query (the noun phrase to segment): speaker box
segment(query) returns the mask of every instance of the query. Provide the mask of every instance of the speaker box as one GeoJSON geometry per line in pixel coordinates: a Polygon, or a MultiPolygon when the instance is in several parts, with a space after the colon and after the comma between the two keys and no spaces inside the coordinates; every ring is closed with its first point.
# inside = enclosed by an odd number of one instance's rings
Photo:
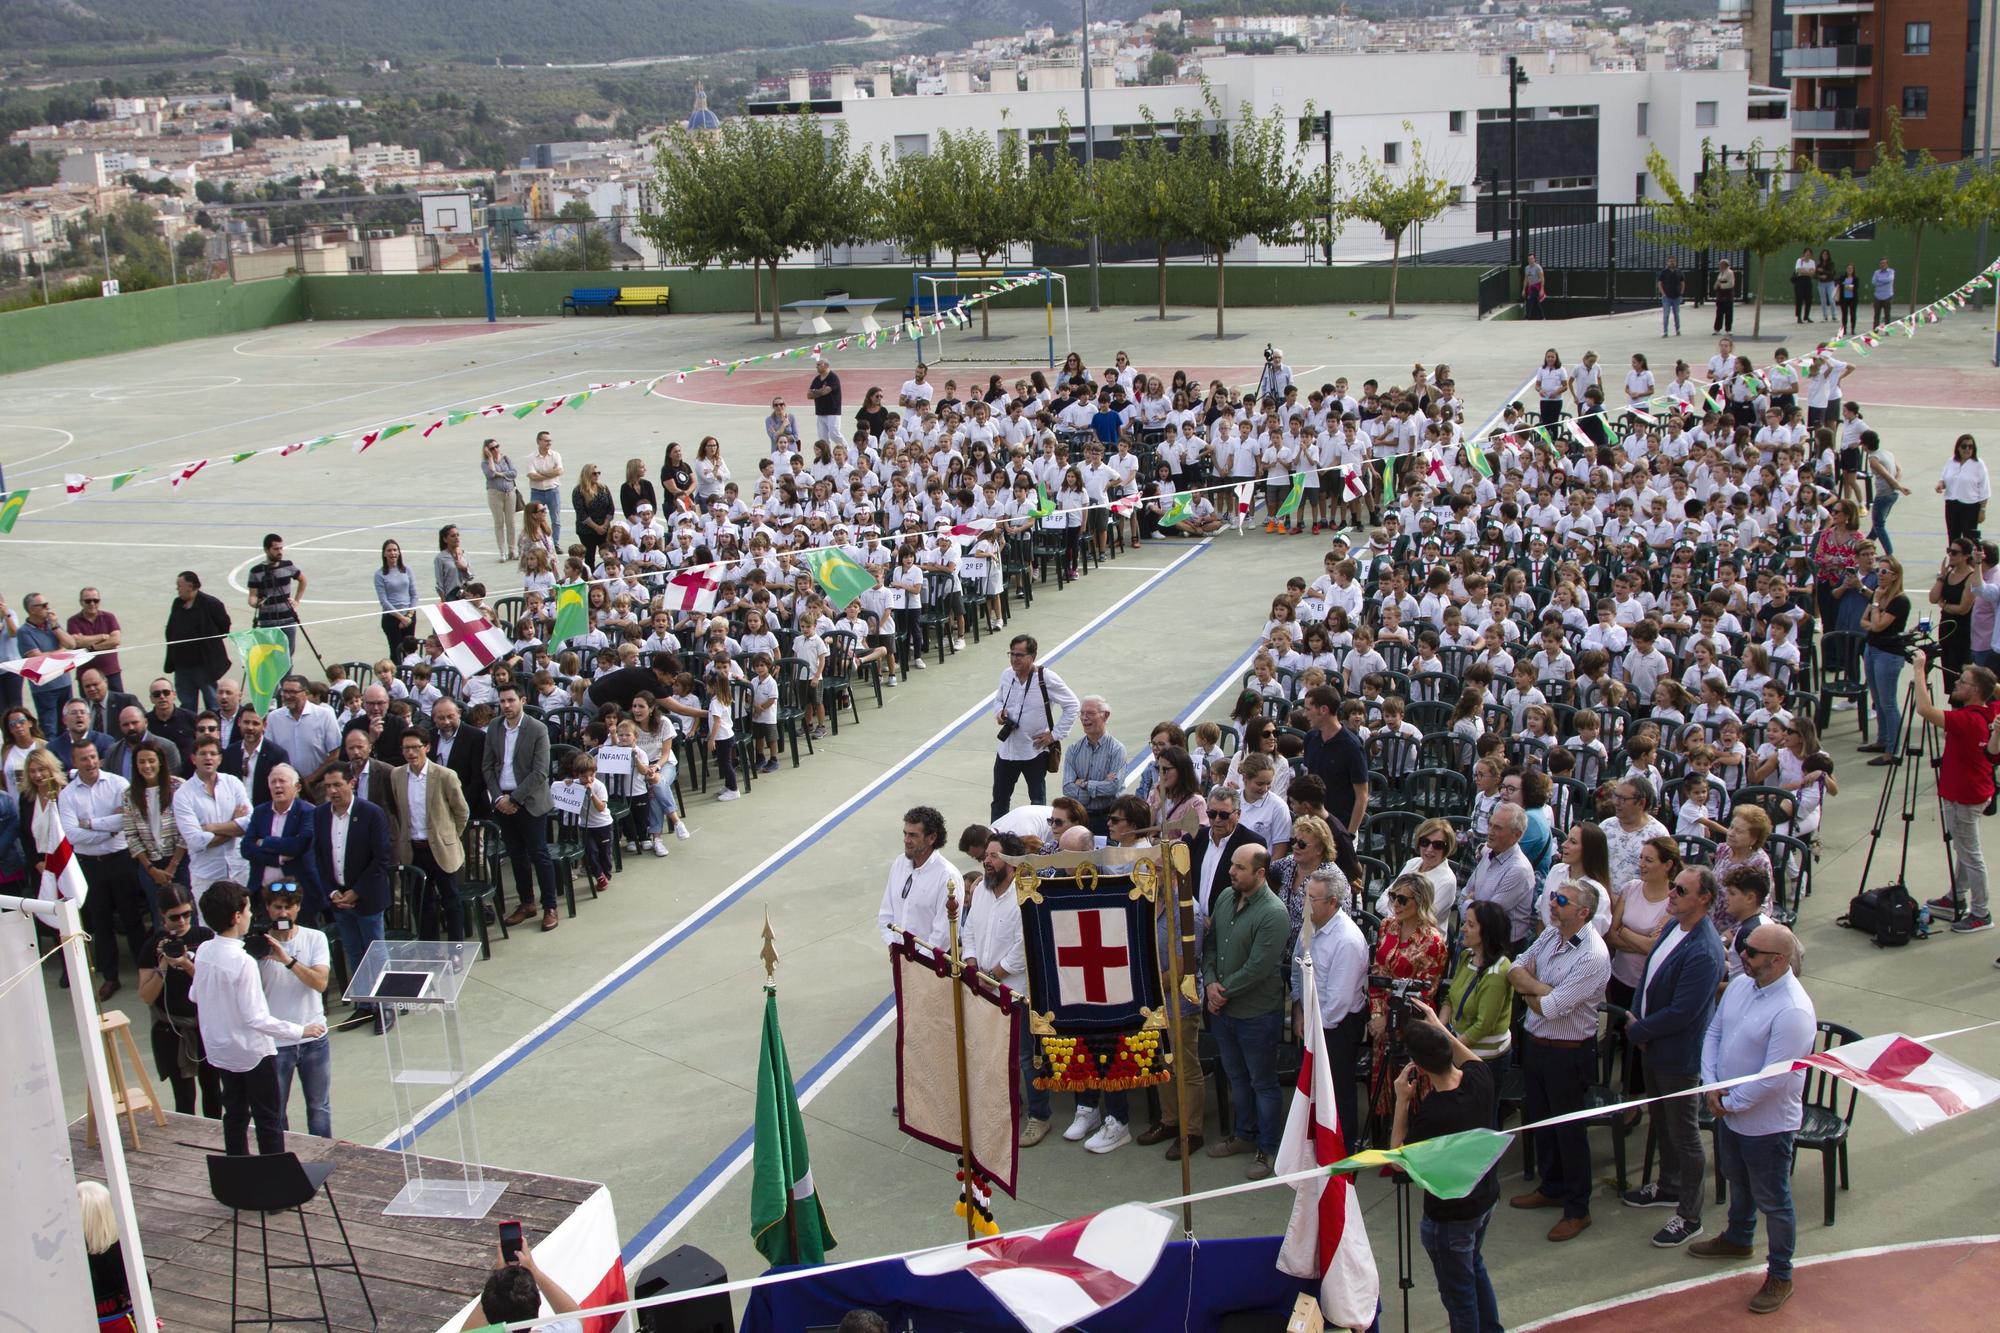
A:
{"type": "MultiPolygon", "coordinates": [[[[681,1246],[660,1257],[641,1272],[632,1294],[636,1300],[669,1293],[683,1293],[728,1282],[727,1272],[715,1258],[691,1245],[681,1246]]],[[[735,1326],[732,1303],[726,1292],[639,1310],[637,1324],[642,1333],[733,1333],[735,1326]]]]}

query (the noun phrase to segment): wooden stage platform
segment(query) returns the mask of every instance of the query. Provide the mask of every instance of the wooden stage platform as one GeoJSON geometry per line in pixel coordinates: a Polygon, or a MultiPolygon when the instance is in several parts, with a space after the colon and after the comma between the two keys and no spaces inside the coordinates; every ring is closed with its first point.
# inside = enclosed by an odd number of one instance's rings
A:
{"type": "MultiPolygon", "coordinates": [[[[535,1246],[603,1187],[584,1181],[489,1169],[486,1175],[508,1185],[487,1219],[477,1221],[383,1216],[383,1209],[405,1183],[397,1153],[292,1133],[286,1146],[306,1161],[334,1160],[333,1189],[383,1331],[432,1333],[476,1295],[495,1261],[498,1219],[518,1219],[535,1246]]],[[[220,1121],[170,1114],[165,1130],[141,1119],[142,1150],[126,1154],[157,1311],[169,1330],[228,1330],[230,1321],[231,1213],[210,1195],[205,1157],[222,1151],[220,1121]]],[[[372,1325],[352,1275],[342,1272],[320,1273],[335,1330],[366,1330],[372,1325]]],[[[312,1274],[299,1269],[272,1274],[276,1315],[320,1317],[312,1274]]],[[[241,1314],[262,1313],[263,1282],[254,1217],[244,1216],[241,1314]]],[[[306,1208],[315,1256],[322,1261],[344,1259],[338,1228],[323,1198],[306,1208]]],[[[296,1213],[270,1217],[271,1256],[283,1262],[305,1259],[296,1213]]],[[[86,1145],[83,1121],[70,1126],[77,1177],[103,1179],[101,1155],[86,1145]]]]}

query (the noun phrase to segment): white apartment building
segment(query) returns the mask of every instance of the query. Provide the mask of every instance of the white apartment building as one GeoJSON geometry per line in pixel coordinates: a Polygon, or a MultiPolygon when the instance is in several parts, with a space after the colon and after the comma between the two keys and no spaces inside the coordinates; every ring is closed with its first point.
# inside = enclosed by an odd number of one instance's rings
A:
{"type": "MultiPolygon", "coordinates": [[[[1392,175],[1408,169],[1414,140],[1420,140],[1430,169],[1461,189],[1461,202],[1422,233],[1426,252],[1488,238],[1493,209],[1477,205],[1476,176],[1504,200],[1509,169],[1508,85],[1502,56],[1472,52],[1332,52],[1207,58],[1202,68],[1227,120],[1280,108],[1290,118],[1314,117],[1296,148],[1302,165],[1322,164],[1328,153],[1322,117],[1331,114],[1332,152],[1346,162],[1367,157],[1392,175]]],[[[1703,140],[1741,148],[1760,137],[1769,145],[1789,140],[1785,121],[1752,116],[1782,114],[1782,95],[1754,95],[1741,52],[1724,51],[1718,68],[1599,70],[1585,53],[1528,53],[1520,59],[1530,81],[1519,89],[1520,193],[1525,201],[1631,203],[1647,197],[1647,151],[1657,146],[1686,186],[1700,168],[1703,140]]],[[[949,72],[950,92],[917,98],[851,95],[854,80],[836,81],[833,97],[812,102],[815,111],[846,122],[856,148],[899,156],[924,152],[938,131],[1022,132],[1034,143],[1052,142],[1066,116],[1074,150],[1080,153],[1084,121],[1080,69],[1024,60],[1021,67],[997,64],[985,90],[960,67],[949,72]]],[[[1164,125],[1177,111],[1202,111],[1202,91],[1196,84],[1103,87],[1101,69],[1093,81],[1092,109],[1099,154],[1115,153],[1120,135],[1143,124],[1147,108],[1164,125]]],[[[1348,225],[1334,249],[1337,261],[1387,257],[1387,242],[1364,225],[1348,225]]],[[[1297,261],[1300,248],[1243,242],[1230,260],[1297,261]]],[[[883,247],[859,247],[836,256],[861,262],[892,257],[883,247]]]]}

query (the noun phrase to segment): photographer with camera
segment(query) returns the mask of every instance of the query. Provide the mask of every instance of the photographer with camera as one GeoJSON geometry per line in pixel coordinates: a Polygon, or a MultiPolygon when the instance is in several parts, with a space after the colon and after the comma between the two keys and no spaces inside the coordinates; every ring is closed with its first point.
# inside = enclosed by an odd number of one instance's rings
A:
{"type": "Polygon", "coordinates": [[[323,1029],[319,1037],[277,1041],[276,1055],[281,1127],[289,1132],[289,1102],[294,1072],[303,1086],[309,1134],[331,1139],[330,1090],[331,1073],[330,1038],[325,1034],[323,996],[330,979],[330,947],[324,932],[298,923],[302,897],[298,884],[280,880],[268,886],[264,908],[269,924],[268,931],[250,936],[245,949],[258,958],[267,1004],[272,1014],[305,1027],[316,1025],[323,1029]]]}
{"type": "Polygon", "coordinates": [[[284,1152],[275,1039],[302,1040],[325,1036],[324,1023],[302,1025],[270,1013],[255,962],[243,943],[251,918],[250,898],[242,884],[218,879],[203,892],[200,902],[201,916],[216,936],[200,948],[192,989],[207,1060],[218,1069],[222,1088],[224,1145],[227,1155],[248,1155],[250,1122],[255,1121],[259,1153],[284,1152]]]}
{"type": "MultiPolygon", "coordinates": [[[[1395,1148],[1444,1135],[1493,1126],[1497,1107],[1497,1080],[1493,1068],[1442,1025],[1427,1003],[1412,999],[1413,1016],[1403,1032],[1409,1060],[1394,1083],[1395,1111],[1389,1146],[1395,1148]]],[[[1431,1260],[1451,1333],[1486,1333],[1502,1329],[1495,1293],[1483,1262],[1482,1243],[1498,1197],[1497,1163],[1463,1199],[1443,1200],[1425,1193],[1420,1239],[1431,1260]]]]}
{"type": "Polygon", "coordinates": [[[195,952],[215,934],[197,921],[192,894],[185,885],[171,881],[157,890],[156,903],[163,926],[149,939],[137,957],[139,995],[151,1013],[151,1042],[158,1072],[172,1087],[177,1114],[196,1115],[196,1088],[201,1089],[200,1114],[215,1120],[222,1116],[222,1089],[218,1070],[204,1058],[197,1006],[192,994],[195,952]]]}
{"type": "MultiPolygon", "coordinates": [[[[1508,972],[1509,983],[1527,1002],[1524,1117],[1531,1123],[1584,1108],[1595,1076],[1598,1004],[1603,1001],[1610,976],[1609,950],[1590,923],[1605,889],[1586,876],[1570,880],[1549,895],[1552,921],[1508,972]]],[[[1534,1131],[1541,1176],[1537,1189],[1509,1200],[1516,1209],[1561,1208],[1563,1214],[1547,1235],[1552,1242],[1570,1240],[1590,1225],[1591,1168],[1588,1136],[1583,1122],[1573,1122],[1534,1131]]]]}
{"type": "Polygon", "coordinates": [[[1367,1030],[1372,1045],[1371,1106],[1377,1142],[1394,1109],[1392,1080],[1403,1062],[1401,1035],[1412,999],[1430,999],[1441,984],[1448,953],[1446,940],[1436,921],[1432,881],[1420,872],[1398,875],[1386,892],[1391,913],[1382,923],[1368,978],[1369,1020],[1367,1030]]]}
{"type": "MultiPolygon", "coordinates": [[[[497,1325],[535,1319],[539,1316],[545,1299],[552,1315],[571,1314],[582,1307],[537,1265],[530,1249],[523,1243],[511,1263],[503,1250],[499,1254],[493,1272],[487,1276],[478,1304],[461,1328],[469,1331],[497,1325]]],[[[540,1324],[536,1333],[581,1333],[581,1322],[573,1319],[558,1319],[540,1324]]]]}
{"type": "Polygon", "coordinates": [[[1080,701],[1058,675],[1036,664],[1038,643],[1031,635],[1015,635],[1009,643],[1009,667],[1002,672],[998,687],[997,742],[989,823],[998,821],[1008,813],[1017,779],[1025,778],[1031,804],[1046,805],[1047,775],[1061,771],[1061,744],[1078,720],[1080,701]]]}
{"type": "Polygon", "coordinates": [[[1951,711],[1940,710],[1932,701],[1927,654],[1919,650],[1914,656],[1916,711],[1922,722],[1944,732],[1942,755],[1936,772],[1941,813],[1953,860],[1953,892],[1930,901],[1932,911],[1950,911],[1955,917],[1950,930],[1963,935],[1991,928],[1986,870],[1980,838],[1980,819],[1995,795],[1993,750],[2000,737],[2000,710],[1995,706],[1996,675],[1984,666],[1964,665],[1950,688],[1951,711]],[[1956,900],[1962,892],[1966,906],[1956,900]]]}

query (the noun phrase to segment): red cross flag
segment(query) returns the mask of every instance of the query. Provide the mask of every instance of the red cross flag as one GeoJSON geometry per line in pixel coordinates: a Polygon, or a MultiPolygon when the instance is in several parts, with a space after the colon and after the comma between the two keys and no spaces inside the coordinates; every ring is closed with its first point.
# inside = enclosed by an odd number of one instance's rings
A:
{"type": "Polygon", "coordinates": [[[1358,471],[1349,469],[1343,472],[1343,490],[1347,499],[1351,501],[1358,501],[1365,496],[1367,488],[1358,471]]]}
{"type": "Polygon", "coordinates": [[[63,899],[81,903],[86,896],[87,886],[79,863],[63,828],[57,806],[53,802],[37,801],[33,817],[32,828],[36,846],[44,860],[38,896],[44,900],[63,899]]]}
{"type": "Polygon", "coordinates": [[[1449,477],[1448,469],[1441,452],[1433,450],[1425,450],[1427,474],[1437,484],[1447,484],[1449,477]]]}
{"type": "Polygon", "coordinates": [[[1236,487],[1237,513],[1240,518],[1249,513],[1253,505],[1255,482],[1245,482],[1236,487]]]}
{"type": "Polygon", "coordinates": [[[21,659],[0,662],[0,669],[19,675],[33,687],[50,684],[73,672],[94,658],[95,652],[87,650],[61,650],[45,654],[37,654],[21,659]]]}
{"type": "Polygon", "coordinates": [[[968,1271],[1031,1333],[1053,1333],[1071,1327],[1094,1326],[1096,1316],[1144,1284],[1157,1263],[1174,1223],[1167,1215],[1139,1204],[1122,1204],[1099,1213],[1033,1231],[969,1243],[907,1258],[904,1265],[916,1276],[931,1276],[968,1271]]]}
{"type": "Polygon", "coordinates": [[[1135,511],[1141,503],[1142,498],[1138,493],[1112,499],[1109,506],[1112,513],[1123,516],[1128,515],[1135,511]]]}
{"type": "MultiPolygon", "coordinates": [[[[1280,1249],[1277,1268],[1293,1276],[1320,1279],[1320,1305],[1328,1327],[1364,1328],[1376,1318],[1379,1284],[1372,1251],[1350,1176],[1332,1175],[1297,1182],[1293,1210],[1280,1249]]],[[[1320,1024],[1310,1022],[1301,1036],[1304,1049],[1294,1096],[1274,1166],[1283,1175],[1327,1166],[1348,1156],[1344,1136],[1351,1128],[1340,1125],[1320,1024]]],[[[1317,995],[1310,945],[1313,931],[1309,920],[1300,938],[1301,994],[1317,995]]]]}
{"type": "Polygon", "coordinates": [[[446,660],[466,678],[479,674],[501,659],[512,648],[512,640],[488,620],[468,601],[451,601],[423,607],[445,653],[446,660]]]}
{"type": "Polygon", "coordinates": [[[1055,942],[1059,995],[1064,1004],[1120,1005],[1132,1003],[1131,955],[1128,945],[1125,913],[1119,909],[1089,908],[1055,913],[1050,924],[1055,942]]]}
{"type": "Polygon", "coordinates": [[[946,534],[961,548],[969,546],[993,530],[996,526],[995,521],[990,519],[976,519],[956,524],[949,528],[946,534]]]}
{"type": "Polygon", "coordinates": [[[664,595],[667,606],[672,609],[703,614],[713,611],[721,582],[703,566],[680,571],[668,580],[664,595]]]}
{"type": "Polygon", "coordinates": [[[1921,1042],[1893,1032],[1846,1044],[1795,1062],[1794,1068],[1803,1065],[1825,1070],[1853,1084],[1906,1132],[1915,1133],[2000,1099],[2000,1082],[1940,1055],[1921,1042]]]}

